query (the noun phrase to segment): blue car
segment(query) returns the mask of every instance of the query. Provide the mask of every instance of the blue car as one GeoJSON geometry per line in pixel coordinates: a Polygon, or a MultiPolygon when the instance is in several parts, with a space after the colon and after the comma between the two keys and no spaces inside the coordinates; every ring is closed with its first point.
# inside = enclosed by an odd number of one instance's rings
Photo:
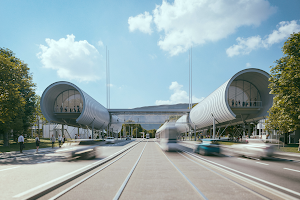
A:
{"type": "Polygon", "coordinates": [[[200,144],[195,145],[195,147],[194,152],[203,155],[215,154],[215,153],[219,154],[220,152],[220,145],[218,144],[218,140],[210,139],[203,139],[200,144]]]}

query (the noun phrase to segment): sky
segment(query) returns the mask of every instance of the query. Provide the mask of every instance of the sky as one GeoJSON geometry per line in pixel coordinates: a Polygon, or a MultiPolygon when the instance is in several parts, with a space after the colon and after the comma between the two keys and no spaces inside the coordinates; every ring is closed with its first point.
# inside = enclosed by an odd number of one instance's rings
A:
{"type": "Polygon", "coordinates": [[[300,32],[300,0],[283,1],[251,0],[178,0],[170,1],[150,0],[146,1],[132,0],[119,1],[115,0],[107,1],[53,0],[49,1],[27,0],[0,0],[0,47],[12,50],[18,58],[27,63],[36,85],[36,93],[41,96],[46,88],[51,84],[58,81],[68,81],[76,85],[100,103],[106,107],[106,48],[109,52],[110,80],[110,108],[131,108],[166,104],[189,103],[189,65],[190,59],[192,64],[192,94],[194,103],[201,101],[239,71],[249,68],[258,68],[270,73],[270,66],[275,66],[274,62],[283,56],[281,49],[284,43],[293,32],[300,32]],[[190,51],[192,56],[189,60],[190,51]]]}

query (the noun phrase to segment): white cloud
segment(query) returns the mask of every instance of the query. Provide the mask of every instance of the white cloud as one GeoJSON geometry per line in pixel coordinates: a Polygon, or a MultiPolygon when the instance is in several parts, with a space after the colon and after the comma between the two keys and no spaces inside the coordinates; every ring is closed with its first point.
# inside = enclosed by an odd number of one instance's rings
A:
{"type": "Polygon", "coordinates": [[[248,54],[253,50],[260,48],[267,48],[286,39],[294,32],[299,32],[300,30],[300,25],[299,23],[298,25],[296,20],[294,20],[290,22],[284,21],[280,22],[277,26],[279,30],[275,30],[270,34],[264,37],[266,39],[261,39],[261,37],[259,36],[255,36],[249,37],[245,39],[239,37],[236,39],[238,44],[233,45],[226,50],[227,56],[231,57],[242,54],[244,55],[248,54]]]}
{"type": "Polygon", "coordinates": [[[246,67],[248,68],[252,66],[251,65],[250,63],[246,63],[246,67]]]}
{"type": "Polygon", "coordinates": [[[100,39],[98,42],[98,45],[102,47],[104,45],[102,41],[100,39]]]}
{"type": "Polygon", "coordinates": [[[293,32],[299,32],[300,30],[300,25],[299,23],[298,25],[296,20],[292,20],[291,22],[285,21],[280,22],[277,26],[278,28],[278,30],[275,30],[266,38],[265,43],[269,46],[282,41],[289,37],[293,32]]]}
{"type": "MultiPolygon", "coordinates": [[[[156,5],[156,8],[152,11],[153,15],[153,21],[156,26],[158,32],[163,32],[158,43],[159,47],[163,50],[169,52],[170,55],[173,56],[186,51],[192,46],[203,44],[207,42],[220,40],[235,32],[238,27],[254,25],[257,26],[264,20],[276,11],[276,8],[270,6],[269,2],[265,0],[242,1],[230,0],[192,0],[188,1],[184,0],[176,0],[172,3],[163,0],[161,5],[156,5]]],[[[130,32],[137,29],[141,30],[138,26],[145,27],[147,23],[135,23],[136,26],[129,25],[130,32]]],[[[136,17],[136,19],[143,19],[146,14],[141,14],[136,17]]],[[[128,21],[133,19],[131,16],[128,21]]]]}
{"type": "MultiPolygon", "coordinates": [[[[189,101],[189,97],[187,92],[183,90],[182,89],[183,85],[177,84],[179,83],[175,81],[174,83],[173,81],[169,87],[169,89],[173,91],[173,94],[171,95],[169,100],[156,100],[155,104],[158,105],[172,104],[183,103],[188,103],[189,101]]],[[[194,96],[193,95],[192,101],[193,99],[193,103],[197,103],[204,99],[205,98],[200,98],[200,99],[194,96]]]]}
{"type": "Polygon", "coordinates": [[[140,14],[134,17],[130,16],[128,20],[129,28],[130,32],[132,32],[136,30],[139,30],[144,33],[151,34],[153,32],[151,28],[152,18],[153,18],[152,15],[149,14],[149,12],[145,12],[144,14],[140,14]]]}
{"type": "Polygon", "coordinates": [[[100,60],[101,56],[95,47],[87,42],[86,40],[80,41],[75,41],[75,37],[72,33],[72,35],[67,35],[67,38],[62,38],[57,41],[56,40],[47,38],[46,40],[47,46],[41,45],[40,46],[41,51],[37,55],[45,68],[49,68],[57,71],[58,77],[71,80],[88,81],[94,81],[100,79],[100,60]]]}
{"type": "Polygon", "coordinates": [[[253,50],[259,48],[263,46],[263,44],[262,40],[260,36],[254,36],[252,37],[246,38],[246,39],[238,37],[236,40],[239,43],[236,45],[234,45],[230,47],[226,50],[227,55],[230,57],[232,57],[236,55],[243,54],[245,55],[250,53],[253,50]]]}
{"type": "Polygon", "coordinates": [[[152,59],[156,59],[158,57],[154,54],[149,54],[150,58],[152,59]]]}

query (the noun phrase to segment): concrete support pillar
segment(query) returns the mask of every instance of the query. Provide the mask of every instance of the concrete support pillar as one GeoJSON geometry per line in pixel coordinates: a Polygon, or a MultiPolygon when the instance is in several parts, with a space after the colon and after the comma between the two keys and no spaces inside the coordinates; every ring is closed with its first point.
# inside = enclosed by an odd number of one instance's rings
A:
{"type": "MultiPolygon", "coordinates": [[[[94,121],[93,119],[92,126],[92,132],[91,139],[94,139],[94,121]]],[[[89,136],[88,135],[88,137],[89,137],[89,136]]]]}
{"type": "Polygon", "coordinates": [[[194,125],[194,133],[195,137],[194,141],[196,141],[196,125],[194,125]]]}
{"type": "Polygon", "coordinates": [[[61,133],[62,131],[62,138],[64,134],[64,124],[62,124],[62,128],[61,133]]]}
{"type": "Polygon", "coordinates": [[[216,129],[215,122],[215,118],[213,116],[213,139],[215,139],[216,129]]]}
{"type": "Polygon", "coordinates": [[[251,126],[249,122],[248,127],[248,136],[250,139],[251,134],[251,129],[250,128],[251,126]]]}

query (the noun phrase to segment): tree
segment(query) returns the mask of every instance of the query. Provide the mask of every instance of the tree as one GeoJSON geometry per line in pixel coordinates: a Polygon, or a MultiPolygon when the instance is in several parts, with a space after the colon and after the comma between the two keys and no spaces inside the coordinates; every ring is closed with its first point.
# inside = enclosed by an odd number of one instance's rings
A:
{"type": "Polygon", "coordinates": [[[7,49],[0,48],[0,133],[4,135],[4,146],[8,146],[8,132],[14,129],[14,133],[18,133],[28,129],[28,128],[32,122],[34,110],[35,100],[35,95],[34,88],[35,86],[32,81],[32,77],[29,73],[29,69],[25,63],[19,59],[15,57],[13,52],[11,50],[7,49]]]}
{"type": "Polygon", "coordinates": [[[31,116],[35,116],[35,122],[34,126],[35,124],[38,128],[38,135],[40,135],[39,122],[41,119],[42,123],[42,133],[43,131],[43,126],[46,122],[47,124],[47,121],[45,117],[43,115],[41,110],[40,103],[41,97],[38,95],[36,95],[34,107],[35,107],[35,111],[34,115],[31,116]]]}
{"type": "Polygon", "coordinates": [[[269,115],[266,122],[266,126],[267,130],[275,129],[280,131],[282,133],[292,132],[293,131],[300,128],[300,62],[300,32],[292,34],[284,44],[282,49],[284,56],[278,60],[275,60],[276,66],[272,67],[269,87],[271,90],[270,94],[274,94],[273,104],[269,111],[269,115]]]}

